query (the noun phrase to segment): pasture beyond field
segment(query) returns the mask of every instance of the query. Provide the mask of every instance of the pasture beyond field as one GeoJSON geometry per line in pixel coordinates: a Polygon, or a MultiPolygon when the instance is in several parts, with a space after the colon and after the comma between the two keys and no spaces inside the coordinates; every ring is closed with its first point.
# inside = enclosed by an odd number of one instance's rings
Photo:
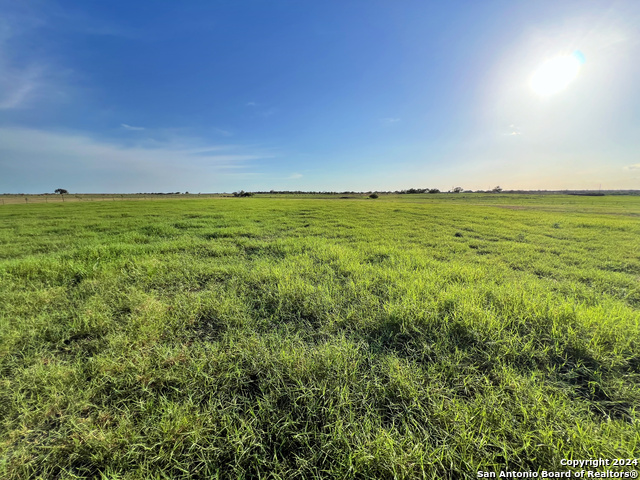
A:
{"type": "Polygon", "coordinates": [[[364,197],[188,198],[0,205],[0,477],[4,479],[49,478],[205,478],[477,478],[477,471],[567,471],[561,459],[632,458],[640,454],[640,197],[614,196],[599,197],[464,194],[364,197]]]}

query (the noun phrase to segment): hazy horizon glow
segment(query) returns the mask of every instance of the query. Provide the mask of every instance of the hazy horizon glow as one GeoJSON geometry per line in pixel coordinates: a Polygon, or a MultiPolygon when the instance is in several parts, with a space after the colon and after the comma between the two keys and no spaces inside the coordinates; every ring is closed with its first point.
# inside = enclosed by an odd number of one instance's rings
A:
{"type": "Polygon", "coordinates": [[[640,189],[640,30],[640,3],[631,0],[611,1],[471,2],[338,2],[302,3],[291,0],[226,2],[197,1],[181,4],[114,1],[77,3],[67,0],[24,2],[0,1],[0,193],[40,193],[62,188],[77,192],[292,190],[394,190],[414,187],[488,189],[497,185],[510,189],[640,189]]]}

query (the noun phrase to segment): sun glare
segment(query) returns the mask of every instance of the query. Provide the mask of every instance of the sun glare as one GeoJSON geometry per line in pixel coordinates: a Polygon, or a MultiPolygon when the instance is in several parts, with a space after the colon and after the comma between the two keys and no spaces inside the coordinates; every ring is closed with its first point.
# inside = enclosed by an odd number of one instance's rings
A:
{"type": "Polygon", "coordinates": [[[538,94],[542,96],[552,95],[561,91],[569,85],[577,76],[584,59],[583,55],[579,52],[575,52],[570,55],[564,55],[556,57],[542,64],[534,73],[531,78],[530,84],[533,90],[538,94]]]}

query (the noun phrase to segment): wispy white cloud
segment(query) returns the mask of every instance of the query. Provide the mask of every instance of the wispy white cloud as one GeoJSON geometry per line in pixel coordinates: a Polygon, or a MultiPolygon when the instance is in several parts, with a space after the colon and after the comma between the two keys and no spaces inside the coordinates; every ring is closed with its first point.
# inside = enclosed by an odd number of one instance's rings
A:
{"type": "Polygon", "coordinates": [[[286,178],[289,179],[299,179],[303,177],[303,175],[299,173],[293,173],[286,178]]]}
{"type": "Polygon", "coordinates": [[[26,63],[18,58],[17,59],[13,49],[9,47],[12,39],[16,34],[16,28],[8,24],[7,20],[0,20],[0,109],[5,110],[19,108],[24,105],[30,95],[36,88],[42,75],[42,69],[34,64],[26,63]]]}
{"type": "Polygon", "coordinates": [[[42,100],[51,101],[59,98],[65,94],[69,70],[61,65],[54,65],[49,56],[41,53],[35,54],[36,50],[31,45],[34,40],[36,31],[46,25],[46,21],[41,17],[26,11],[14,11],[0,3],[3,16],[0,20],[0,110],[9,110],[33,107],[42,100]]]}
{"type": "Polygon", "coordinates": [[[0,110],[16,109],[25,106],[30,94],[38,87],[38,80],[37,76],[33,76],[28,70],[24,71],[8,68],[4,65],[0,65],[0,69],[3,73],[0,73],[0,110]]]}
{"type": "Polygon", "coordinates": [[[131,126],[127,124],[122,123],[121,125],[124,129],[132,131],[140,131],[145,130],[145,127],[133,126],[131,126]]]}
{"type": "Polygon", "coordinates": [[[82,133],[61,133],[33,129],[0,127],[0,168],[3,172],[0,182],[0,191],[11,191],[16,188],[22,191],[46,191],[63,183],[75,191],[157,191],[174,190],[179,186],[184,189],[199,191],[213,191],[225,179],[252,174],[251,161],[268,158],[273,155],[250,151],[240,146],[202,145],[194,148],[193,139],[186,139],[181,143],[178,138],[166,143],[157,142],[151,146],[142,142],[138,145],[123,145],[112,141],[98,140],[82,133]]]}
{"type": "Polygon", "coordinates": [[[245,106],[250,107],[255,107],[259,105],[255,102],[251,101],[245,104],[245,106]]]}
{"type": "Polygon", "coordinates": [[[29,2],[17,2],[9,0],[0,0],[0,110],[8,110],[41,107],[52,102],[66,101],[77,88],[78,76],[60,60],[60,52],[55,52],[53,44],[42,41],[40,34],[44,31],[72,31],[87,35],[129,38],[137,37],[138,33],[119,24],[111,23],[101,18],[90,17],[79,8],[63,7],[56,2],[37,1],[29,2]]]}
{"type": "Polygon", "coordinates": [[[136,38],[140,37],[140,32],[130,27],[125,26],[122,21],[118,22],[111,21],[99,16],[91,16],[84,12],[80,3],[76,6],[68,5],[61,6],[59,2],[38,0],[26,2],[16,2],[12,0],[0,0],[0,7],[3,11],[3,15],[9,19],[12,25],[16,25],[17,29],[32,28],[45,26],[50,29],[65,31],[71,31],[89,35],[104,36],[112,36],[124,38],[136,38]]]}
{"type": "Polygon", "coordinates": [[[637,164],[629,165],[624,168],[631,170],[640,169],[640,163],[637,164]]]}

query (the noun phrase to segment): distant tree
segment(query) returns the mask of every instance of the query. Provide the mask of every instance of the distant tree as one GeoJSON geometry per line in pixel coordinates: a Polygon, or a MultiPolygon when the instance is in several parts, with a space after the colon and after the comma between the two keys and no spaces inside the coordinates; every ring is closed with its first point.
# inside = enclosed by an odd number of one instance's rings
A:
{"type": "Polygon", "coordinates": [[[69,192],[65,189],[64,189],[59,188],[54,191],[57,194],[68,194],[69,192]]]}
{"type": "Polygon", "coordinates": [[[459,187],[455,187],[452,191],[454,193],[459,193],[463,192],[464,189],[463,188],[458,186],[459,187]]]}
{"type": "Polygon", "coordinates": [[[440,190],[436,188],[433,188],[428,190],[428,193],[433,194],[440,193],[440,190]]]}
{"type": "Polygon", "coordinates": [[[375,193],[373,193],[369,195],[369,198],[373,199],[377,199],[378,197],[379,196],[375,193]]]}
{"type": "Polygon", "coordinates": [[[499,186],[497,186],[492,189],[493,194],[494,193],[500,193],[502,192],[502,188],[499,186]]]}
{"type": "Polygon", "coordinates": [[[235,197],[249,197],[253,196],[253,193],[251,192],[246,192],[243,190],[242,190],[238,192],[234,192],[233,195],[235,197]]]}

